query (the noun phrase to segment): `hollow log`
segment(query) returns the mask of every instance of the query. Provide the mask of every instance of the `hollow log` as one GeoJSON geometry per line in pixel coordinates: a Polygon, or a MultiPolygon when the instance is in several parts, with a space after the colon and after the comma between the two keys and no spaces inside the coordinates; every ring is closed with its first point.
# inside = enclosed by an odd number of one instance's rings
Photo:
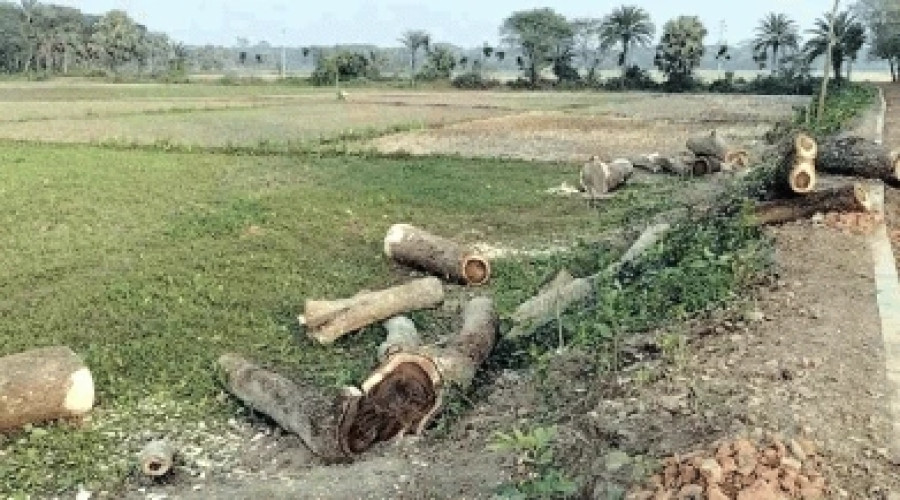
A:
{"type": "Polygon", "coordinates": [[[722,171],[722,162],[715,157],[709,156],[696,156],[691,163],[691,170],[693,175],[698,176],[708,175],[722,171]]]}
{"type": "Polygon", "coordinates": [[[425,346],[407,348],[388,357],[361,385],[363,395],[358,404],[342,416],[339,438],[347,452],[352,455],[362,453],[378,443],[392,440],[407,434],[421,434],[440,410],[452,387],[465,389],[470,386],[479,367],[485,362],[497,340],[497,318],[491,298],[480,297],[467,302],[463,311],[463,325],[459,333],[449,341],[445,347],[425,346]]]}
{"type": "Polygon", "coordinates": [[[224,374],[226,389],[250,408],[269,417],[282,428],[297,435],[310,451],[326,460],[338,460],[346,456],[337,438],[341,415],[352,410],[362,395],[358,389],[346,388],[334,397],[329,397],[317,388],[298,384],[276,373],[266,370],[235,354],[225,354],[219,358],[218,363],[224,374]]]}
{"type": "Polygon", "coordinates": [[[384,240],[384,251],[386,256],[400,263],[431,272],[443,279],[469,285],[481,285],[486,283],[490,276],[490,265],[488,259],[478,254],[473,250],[462,246],[455,242],[432,234],[408,224],[396,224],[390,228],[384,240]]]}
{"type": "Polygon", "coordinates": [[[505,337],[513,339],[527,335],[558,318],[564,312],[574,305],[591,298],[597,281],[602,277],[614,274],[623,266],[639,257],[642,253],[657,243],[670,229],[669,224],[659,224],[647,228],[618,261],[610,265],[602,272],[582,278],[572,279],[558,276],[550,285],[533,297],[518,306],[511,316],[513,325],[505,337]]]}
{"type": "Polygon", "coordinates": [[[158,440],[147,443],[138,455],[138,464],[142,473],[146,476],[151,477],[161,477],[167,475],[173,468],[176,451],[175,447],[167,441],[163,440],[158,440]]]}
{"type": "Polygon", "coordinates": [[[0,357],[0,432],[18,429],[25,425],[61,419],[80,417],[85,415],[93,408],[95,395],[92,374],[80,357],[69,348],[60,346],[39,349],[0,357]]]}
{"type": "Polygon", "coordinates": [[[622,186],[630,178],[633,173],[634,169],[633,165],[627,161],[608,164],[602,161],[598,157],[594,156],[582,167],[580,178],[580,184],[588,199],[594,199],[600,198],[604,195],[622,186]]]}
{"type": "Polygon", "coordinates": [[[900,181],[900,158],[882,145],[860,137],[851,136],[849,137],[834,137],[824,140],[819,144],[816,168],[823,172],[864,178],[879,179],[895,185],[900,181]]]}
{"type": "Polygon", "coordinates": [[[793,197],[769,201],[758,204],[754,210],[754,223],[761,225],[779,224],[809,218],[818,213],[841,212],[870,212],[874,207],[869,197],[867,189],[861,184],[853,184],[819,191],[800,197],[793,197]]]}
{"type": "Polygon", "coordinates": [[[818,145],[815,139],[804,133],[799,133],[789,141],[781,145],[776,173],[778,186],[781,191],[805,195],[814,192],[817,183],[816,160],[818,153],[818,145]]]}
{"type": "Polygon", "coordinates": [[[709,157],[717,159],[721,162],[725,161],[729,148],[727,144],[717,135],[716,131],[712,131],[709,135],[689,138],[686,143],[686,148],[697,157],[709,157]]]}
{"type": "Polygon", "coordinates": [[[412,281],[402,285],[379,291],[361,293],[351,298],[331,301],[311,300],[306,301],[304,314],[298,318],[301,324],[307,326],[308,336],[323,344],[330,344],[347,333],[355,331],[369,325],[403,313],[433,307],[443,301],[444,293],[441,281],[433,276],[412,281]]]}

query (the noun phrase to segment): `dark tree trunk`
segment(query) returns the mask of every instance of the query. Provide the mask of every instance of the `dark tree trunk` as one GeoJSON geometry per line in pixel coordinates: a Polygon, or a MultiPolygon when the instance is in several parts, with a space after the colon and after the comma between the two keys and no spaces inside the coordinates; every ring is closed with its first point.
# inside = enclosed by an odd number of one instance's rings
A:
{"type": "Polygon", "coordinates": [[[883,180],[894,185],[900,184],[900,159],[894,155],[884,146],[859,137],[833,137],[821,141],[816,162],[817,169],[828,173],[883,180]]]}
{"type": "Polygon", "coordinates": [[[782,224],[788,222],[809,218],[818,213],[839,212],[867,212],[871,210],[872,206],[865,188],[860,185],[848,185],[840,187],[819,191],[804,196],[784,198],[758,204],[754,210],[754,222],[759,225],[782,224]]]}

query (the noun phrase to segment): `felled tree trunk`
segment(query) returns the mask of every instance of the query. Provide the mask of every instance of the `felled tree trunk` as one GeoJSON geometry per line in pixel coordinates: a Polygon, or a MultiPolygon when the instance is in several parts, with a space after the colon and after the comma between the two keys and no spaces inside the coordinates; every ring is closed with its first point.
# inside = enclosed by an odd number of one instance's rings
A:
{"type": "Polygon", "coordinates": [[[384,240],[384,251],[386,256],[400,263],[431,272],[443,279],[470,285],[481,285],[486,283],[490,276],[490,264],[486,258],[477,254],[474,250],[466,248],[452,241],[432,234],[408,224],[396,224],[390,228],[384,240]]]}
{"type": "Polygon", "coordinates": [[[505,336],[514,339],[531,333],[556,319],[572,306],[588,299],[592,296],[597,280],[603,276],[616,273],[623,266],[633,261],[649,248],[656,244],[670,229],[669,224],[659,224],[646,229],[619,260],[600,273],[578,279],[564,278],[555,280],[552,284],[518,307],[511,316],[513,326],[505,336]]]}
{"type": "Polygon", "coordinates": [[[663,170],[670,173],[681,176],[688,176],[693,175],[693,167],[679,157],[667,157],[661,156],[656,160],[663,170]]]}
{"type": "Polygon", "coordinates": [[[6,356],[0,359],[0,432],[19,428],[28,424],[85,416],[94,406],[94,387],[92,375],[80,357],[67,347],[49,347],[6,356]]]}
{"type": "Polygon", "coordinates": [[[634,169],[633,165],[628,161],[616,162],[608,164],[600,160],[598,157],[594,156],[582,167],[580,178],[581,189],[586,193],[586,197],[590,199],[596,199],[622,186],[630,178],[633,173],[634,169]]]}
{"type": "Polygon", "coordinates": [[[721,139],[717,135],[714,130],[711,134],[704,136],[689,138],[686,143],[686,148],[697,157],[709,157],[717,159],[721,162],[725,161],[729,149],[727,144],[721,139]]]}
{"type": "Polygon", "coordinates": [[[378,347],[378,360],[383,361],[391,355],[404,350],[409,350],[417,347],[422,344],[422,339],[414,323],[408,318],[404,316],[398,316],[385,321],[384,326],[387,333],[387,339],[378,347]]]}
{"type": "Polygon", "coordinates": [[[451,387],[466,389],[470,386],[478,369],[488,357],[496,342],[497,334],[497,317],[491,299],[482,297],[471,300],[464,306],[462,330],[443,347],[431,346],[408,347],[388,357],[361,386],[363,395],[358,405],[343,415],[339,438],[350,454],[362,453],[378,443],[392,440],[408,433],[421,434],[441,408],[451,387]]]}
{"type": "Polygon", "coordinates": [[[635,168],[638,168],[654,174],[661,172],[663,170],[658,160],[661,155],[655,154],[648,155],[644,155],[633,157],[629,160],[635,168]]]}
{"type": "Polygon", "coordinates": [[[308,335],[322,344],[330,344],[347,333],[358,330],[369,325],[403,313],[432,307],[443,301],[444,293],[441,281],[433,276],[412,281],[403,285],[379,291],[361,293],[351,298],[331,301],[308,300],[305,305],[305,314],[297,319],[308,328],[308,335]]]}
{"type": "Polygon", "coordinates": [[[816,166],[820,171],[835,174],[882,180],[895,185],[900,181],[900,158],[896,153],[892,153],[884,146],[875,142],[858,137],[834,137],[823,141],[819,146],[818,156],[816,160],[816,166]]]}
{"type": "Polygon", "coordinates": [[[817,213],[840,212],[867,212],[872,210],[872,204],[865,187],[859,184],[854,184],[815,192],[805,196],[780,199],[761,203],[756,206],[754,212],[754,222],[761,225],[779,224],[809,218],[817,213]]]}
{"type": "Polygon", "coordinates": [[[361,396],[358,390],[347,388],[335,397],[328,398],[317,388],[300,385],[278,374],[264,369],[235,354],[225,354],[219,358],[218,363],[225,376],[225,383],[227,390],[252,409],[269,417],[284,429],[297,435],[311,452],[326,460],[338,460],[346,456],[337,437],[341,416],[355,406],[361,396]]]}
{"type": "Polygon", "coordinates": [[[818,153],[818,145],[814,139],[803,133],[799,133],[792,141],[781,146],[781,153],[776,172],[778,185],[783,191],[806,195],[815,191],[817,181],[816,166],[816,160],[818,153]]]}

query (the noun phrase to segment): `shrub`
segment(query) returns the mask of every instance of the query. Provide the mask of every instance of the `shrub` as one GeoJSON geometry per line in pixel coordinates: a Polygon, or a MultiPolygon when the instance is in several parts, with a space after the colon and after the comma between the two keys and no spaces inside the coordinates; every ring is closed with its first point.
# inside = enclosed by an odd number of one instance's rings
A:
{"type": "Polygon", "coordinates": [[[460,89],[479,90],[484,90],[496,88],[501,85],[498,80],[484,78],[479,72],[468,72],[454,78],[452,82],[453,87],[460,89]]]}
{"type": "Polygon", "coordinates": [[[649,71],[642,69],[635,65],[627,67],[623,76],[608,79],[602,86],[606,89],[611,90],[657,90],[660,86],[652,77],[649,71]]]}

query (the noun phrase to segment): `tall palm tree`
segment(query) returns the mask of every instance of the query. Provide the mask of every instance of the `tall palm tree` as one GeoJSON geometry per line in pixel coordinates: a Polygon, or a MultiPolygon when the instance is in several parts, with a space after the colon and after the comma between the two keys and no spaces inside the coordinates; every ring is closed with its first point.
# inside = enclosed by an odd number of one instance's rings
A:
{"type": "MultiPolygon", "coordinates": [[[[851,61],[856,59],[860,50],[865,42],[865,29],[855,15],[849,11],[840,12],[835,18],[834,27],[834,45],[832,51],[832,67],[837,81],[842,78],[842,69],[845,61],[851,61]]],[[[829,28],[832,18],[831,14],[827,14],[815,21],[815,27],[808,31],[812,36],[804,46],[804,52],[810,62],[825,54],[828,49],[829,41],[829,28]]]]}
{"type": "Polygon", "coordinates": [[[655,27],[651,20],[649,13],[641,7],[624,5],[617,8],[603,19],[600,25],[599,34],[602,46],[608,48],[621,43],[621,52],[619,58],[619,65],[623,67],[623,72],[627,67],[629,50],[634,45],[648,46],[652,41],[655,31],[655,27]]]}
{"type": "Polygon", "coordinates": [[[765,59],[761,58],[763,60],[767,59],[770,49],[772,53],[772,61],[771,70],[773,74],[779,66],[778,56],[781,49],[799,49],[799,34],[796,22],[785,14],[771,12],[762,19],[756,29],[756,36],[754,40],[754,51],[761,54],[765,54],[765,59]]]}
{"type": "Polygon", "coordinates": [[[417,55],[419,50],[423,48],[427,51],[430,45],[430,35],[426,32],[422,30],[411,30],[404,33],[399,40],[410,52],[410,61],[411,71],[410,80],[413,85],[415,83],[415,79],[417,63],[417,55]]]}

